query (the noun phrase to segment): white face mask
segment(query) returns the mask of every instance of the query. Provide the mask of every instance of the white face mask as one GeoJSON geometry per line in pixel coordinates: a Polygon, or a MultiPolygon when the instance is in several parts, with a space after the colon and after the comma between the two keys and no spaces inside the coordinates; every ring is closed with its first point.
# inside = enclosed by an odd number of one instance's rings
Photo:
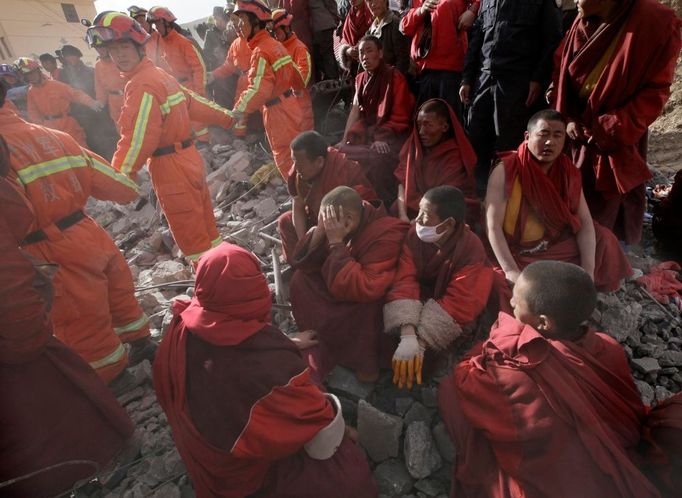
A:
{"type": "Polygon", "coordinates": [[[416,234],[420,240],[426,243],[435,243],[444,235],[445,231],[441,233],[437,232],[438,227],[442,225],[445,221],[440,224],[435,226],[425,226],[417,222],[416,225],[416,234]]]}

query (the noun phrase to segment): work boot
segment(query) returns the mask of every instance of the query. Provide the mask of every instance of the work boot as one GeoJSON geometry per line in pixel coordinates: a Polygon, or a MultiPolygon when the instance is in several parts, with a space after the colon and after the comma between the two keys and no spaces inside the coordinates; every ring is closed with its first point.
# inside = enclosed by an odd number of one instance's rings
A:
{"type": "Polygon", "coordinates": [[[154,359],[157,348],[157,344],[152,341],[150,337],[146,337],[141,339],[136,340],[129,343],[130,347],[128,355],[128,366],[131,367],[136,365],[145,360],[149,360],[152,364],[154,359]]]}
{"type": "Polygon", "coordinates": [[[123,394],[131,390],[137,386],[137,381],[134,375],[133,375],[125,368],[121,373],[108,384],[108,386],[114,395],[114,396],[118,398],[123,394]]]}

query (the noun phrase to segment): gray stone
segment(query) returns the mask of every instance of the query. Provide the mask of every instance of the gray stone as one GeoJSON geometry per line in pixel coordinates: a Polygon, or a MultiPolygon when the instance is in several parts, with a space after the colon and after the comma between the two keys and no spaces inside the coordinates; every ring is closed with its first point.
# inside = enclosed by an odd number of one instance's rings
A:
{"type": "Polygon", "coordinates": [[[644,374],[649,375],[658,373],[661,369],[659,362],[655,358],[647,357],[642,358],[636,358],[631,361],[632,365],[635,370],[639,371],[644,374]]]}
{"type": "Polygon", "coordinates": [[[426,478],[439,468],[442,464],[442,460],[436,446],[430,430],[426,423],[419,421],[413,423],[408,427],[405,435],[404,450],[404,454],[406,466],[410,475],[416,479],[426,478]]]}
{"type": "Polygon", "coordinates": [[[606,331],[620,342],[624,342],[629,337],[639,337],[639,321],[642,311],[642,307],[638,302],[633,302],[623,307],[622,305],[610,307],[602,312],[601,322],[602,326],[606,331]]]}
{"type": "Polygon", "coordinates": [[[184,266],[182,262],[171,260],[158,262],[152,269],[142,271],[140,274],[140,278],[139,285],[156,285],[169,282],[183,280],[187,280],[191,278],[191,274],[188,268],[184,266]]]}
{"type": "Polygon", "coordinates": [[[155,490],[154,495],[153,493],[152,498],[181,498],[182,494],[179,488],[175,484],[171,483],[166,483],[155,490]]]}
{"type": "Polygon", "coordinates": [[[422,387],[421,393],[423,405],[429,408],[438,408],[438,386],[432,386],[430,387],[422,387]]]}
{"type": "Polygon", "coordinates": [[[404,416],[409,409],[415,401],[411,398],[402,397],[395,399],[395,410],[398,415],[404,416]]]}
{"type": "Polygon", "coordinates": [[[439,481],[435,479],[428,478],[417,481],[414,486],[417,490],[429,497],[435,497],[446,491],[443,485],[439,481]]]}
{"type": "Polygon", "coordinates": [[[378,465],[374,472],[374,477],[380,494],[384,494],[390,497],[398,496],[411,490],[413,486],[413,479],[409,474],[404,464],[400,460],[392,459],[378,465]]]}
{"type": "Polygon", "coordinates": [[[399,452],[400,438],[403,426],[403,420],[399,417],[382,412],[378,410],[364,400],[360,400],[358,407],[358,422],[359,442],[364,447],[371,459],[375,462],[381,462],[389,458],[397,456],[399,452]]]}
{"type": "Polygon", "coordinates": [[[428,424],[430,424],[433,415],[433,411],[427,408],[419,402],[414,402],[404,417],[405,425],[409,426],[412,423],[418,421],[422,421],[428,424]]]}
{"type": "Polygon", "coordinates": [[[451,440],[445,424],[441,421],[433,429],[433,436],[438,450],[443,459],[450,463],[454,462],[456,455],[456,450],[454,445],[451,440]]]}
{"type": "Polygon", "coordinates": [[[367,399],[374,389],[374,384],[360,382],[352,371],[343,367],[338,366],[330,372],[327,378],[327,384],[330,390],[337,392],[343,393],[356,400],[367,399]]]}
{"type": "Polygon", "coordinates": [[[664,387],[660,386],[656,386],[654,392],[655,390],[655,399],[657,403],[660,403],[673,395],[673,393],[669,390],[664,387]]]}
{"type": "Polygon", "coordinates": [[[275,200],[271,198],[265,198],[258,202],[254,207],[254,211],[259,218],[265,218],[273,214],[277,209],[277,204],[275,200]]]}
{"type": "Polygon", "coordinates": [[[659,358],[659,362],[662,367],[678,367],[682,366],[682,351],[667,350],[663,352],[659,358]]]}
{"type": "Polygon", "coordinates": [[[642,401],[645,405],[650,405],[653,403],[655,396],[654,390],[652,386],[646,382],[641,380],[635,379],[634,381],[637,388],[640,394],[642,401]]]}

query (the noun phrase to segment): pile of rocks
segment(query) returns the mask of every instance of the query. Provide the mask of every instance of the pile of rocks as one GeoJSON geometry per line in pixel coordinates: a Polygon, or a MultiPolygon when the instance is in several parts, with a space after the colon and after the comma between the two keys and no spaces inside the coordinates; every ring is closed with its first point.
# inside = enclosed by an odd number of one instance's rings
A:
{"type": "MultiPolygon", "coordinates": [[[[390,374],[385,373],[376,384],[363,384],[348,370],[338,366],[329,377],[328,388],[340,397],[347,422],[358,428],[359,440],[370,462],[382,497],[443,497],[448,496],[455,450],[437,410],[437,379],[450,371],[452,360],[427,384],[402,391],[392,384],[390,374]]],[[[290,199],[285,186],[277,173],[253,186],[250,179],[254,172],[273,159],[262,146],[252,139],[217,145],[203,153],[207,166],[207,176],[217,222],[223,238],[248,248],[261,258],[264,270],[273,289],[275,285],[272,257],[277,257],[276,220],[280,213],[290,209],[290,199]]],[[[682,329],[679,310],[673,306],[663,307],[644,294],[634,282],[629,282],[616,293],[600,296],[598,308],[593,318],[596,327],[606,331],[623,343],[644,402],[648,404],[659,402],[682,389],[682,329]]],[[[160,338],[171,318],[170,305],[175,298],[189,298],[193,293],[191,269],[181,258],[152,198],[132,206],[117,206],[110,203],[94,202],[89,211],[110,231],[129,262],[138,285],[140,302],[151,319],[153,337],[160,338]]],[[[156,400],[150,380],[151,368],[147,362],[133,369],[139,381],[139,387],[119,398],[136,423],[142,442],[142,456],[125,470],[125,476],[115,489],[81,492],[81,496],[138,498],[149,497],[193,497],[194,493],[174,445],[166,419],[156,400]]],[[[645,273],[655,263],[650,248],[631,255],[634,267],[645,273]]],[[[285,332],[294,326],[288,313],[277,313],[274,320],[285,332]]],[[[150,193],[148,181],[143,181],[143,191],[150,193]]]]}

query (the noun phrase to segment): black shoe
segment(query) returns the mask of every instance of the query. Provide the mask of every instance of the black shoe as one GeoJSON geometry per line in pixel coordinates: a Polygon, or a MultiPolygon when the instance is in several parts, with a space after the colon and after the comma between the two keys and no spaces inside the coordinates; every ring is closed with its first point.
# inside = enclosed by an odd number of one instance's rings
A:
{"type": "Polygon", "coordinates": [[[125,368],[119,375],[108,384],[108,386],[116,398],[127,392],[131,390],[137,386],[137,381],[134,375],[133,375],[125,368]]]}
{"type": "Polygon", "coordinates": [[[128,366],[131,367],[136,365],[145,360],[149,360],[152,364],[154,359],[157,348],[157,344],[148,337],[137,340],[130,343],[131,348],[128,354],[128,366]]]}

